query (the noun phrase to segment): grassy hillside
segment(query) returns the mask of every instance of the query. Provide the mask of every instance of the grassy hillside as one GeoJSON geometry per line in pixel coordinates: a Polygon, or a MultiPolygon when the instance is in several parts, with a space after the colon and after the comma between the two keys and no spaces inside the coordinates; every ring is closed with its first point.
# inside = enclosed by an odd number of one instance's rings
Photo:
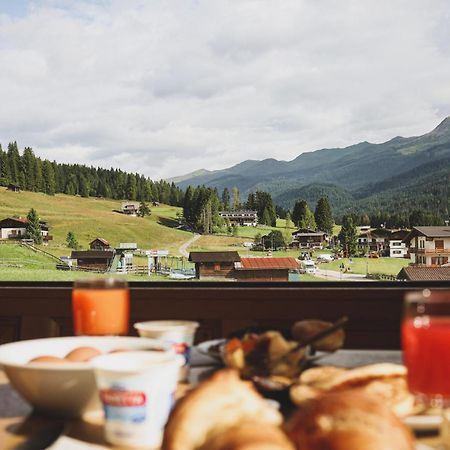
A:
{"type": "Polygon", "coordinates": [[[148,249],[153,248],[168,249],[171,254],[178,254],[178,247],[191,237],[191,233],[175,229],[176,223],[176,215],[180,208],[163,205],[151,208],[152,212],[151,216],[143,218],[127,216],[113,211],[120,210],[121,202],[107,199],[83,198],[61,194],[50,196],[41,193],[27,192],[13,193],[0,186],[0,219],[11,216],[25,216],[31,207],[35,208],[42,220],[48,221],[50,228],[50,233],[55,239],[48,245],[48,251],[57,255],[64,255],[70,253],[65,241],[68,231],[73,231],[82,247],[87,248],[90,241],[97,237],[105,238],[115,247],[121,242],[136,242],[140,248],[148,249]]]}

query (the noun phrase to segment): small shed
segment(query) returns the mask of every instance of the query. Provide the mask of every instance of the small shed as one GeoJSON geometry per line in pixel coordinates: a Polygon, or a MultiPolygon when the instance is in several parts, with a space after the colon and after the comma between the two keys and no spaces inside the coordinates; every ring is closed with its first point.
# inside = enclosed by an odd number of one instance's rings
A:
{"type": "Polygon", "coordinates": [[[246,258],[241,258],[240,262],[235,263],[235,278],[240,281],[289,281],[289,273],[299,269],[299,265],[295,258],[291,257],[250,257],[246,258]]]}
{"type": "Polygon", "coordinates": [[[114,257],[114,251],[110,250],[88,250],[84,251],[73,251],[71,255],[71,259],[76,259],[78,268],[82,269],[103,271],[107,271],[110,266],[112,261],[114,257]]]}
{"type": "Polygon", "coordinates": [[[130,215],[136,215],[139,209],[140,203],[138,202],[128,201],[126,202],[122,202],[121,209],[123,214],[130,215]]]}
{"type": "Polygon", "coordinates": [[[10,183],[9,185],[8,183],[7,190],[14,192],[20,192],[20,186],[10,183]]]}
{"type": "Polygon", "coordinates": [[[93,250],[109,250],[110,248],[110,242],[102,238],[97,237],[92,241],[89,244],[90,249],[93,250]]]}
{"type": "Polygon", "coordinates": [[[237,251],[224,251],[222,252],[190,252],[189,257],[189,261],[193,262],[195,265],[196,278],[200,279],[211,278],[234,278],[235,275],[234,264],[240,261],[241,259],[237,251]]]}

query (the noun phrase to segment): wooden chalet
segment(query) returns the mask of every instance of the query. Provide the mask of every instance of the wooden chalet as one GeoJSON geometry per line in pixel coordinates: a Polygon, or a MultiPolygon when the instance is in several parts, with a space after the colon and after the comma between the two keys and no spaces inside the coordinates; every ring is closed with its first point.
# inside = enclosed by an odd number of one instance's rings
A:
{"type": "Polygon", "coordinates": [[[241,258],[241,261],[235,263],[235,278],[240,281],[289,281],[289,273],[299,269],[299,265],[295,258],[291,257],[250,257],[246,258],[241,258]]]}
{"type": "Polygon", "coordinates": [[[421,227],[414,227],[408,235],[402,240],[408,247],[411,263],[415,265],[421,265],[435,267],[448,264],[450,260],[450,226],[425,226],[421,227]]]}
{"type": "Polygon", "coordinates": [[[237,251],[225,251],[223,252],[190,252],[189,256],[189,260],[195,264],[195,268],[196,278],[200,279],[211,278],[228,278],[233,279],[235,276],[235,263],[242,261],[237,251]]]}
{"type": "Polygon", "coordinates": [[[365,249],[372,253],[376,253],[382,256],[389,256],[390,239],[392,232],[391,230],[383,228],[377,228],[360,234],[357,239],[358,248],[362,251],[365,249]]]}
{"type": "Polygon", "coordinates": [[[8,183],[7,190],[14,192],[20,192],[20,186],[13,184],[10,183],[9,185],[8,183]]]}
{"type": "Polygon", "coordinates": [[[88,250],[84,251],[72,251],[71,259],[77,260],[77,264],[78,268],[83,269],[97,271],[107,271],[111,264],[115,254],[113,250],[88,250]]]}
{"type": "Polygon", "coordinates": [[[92,250],[109,250],[110,248],[110,242],[102,238],[98,238],[98,237],[89,243],[89,248],[92,250]]]}
{"type": "Polygon", "coordinates": [[[291,247],[296,248],[316,248],[321,249],[327,246],[329,238],[327,233],[320,231],[316,231],[306,228],[302,228],[292,233],[292,240],[291,247]]]}
{"type": "Polygon", "coordinates": [[[234,211],[220,211],[219,215],[231,225],[229,226],[251,226],[256,227],[258,222],[258,218],[257,211],[251,210],[236,210],[234,211]]]}
{"type": "Polygon", "coordinates": [[[139,210],[140,203],[138,202],[128,201],[126,202],[122,202],[121,207],[122,213],[128,215],[136,215],[139,210]]]}

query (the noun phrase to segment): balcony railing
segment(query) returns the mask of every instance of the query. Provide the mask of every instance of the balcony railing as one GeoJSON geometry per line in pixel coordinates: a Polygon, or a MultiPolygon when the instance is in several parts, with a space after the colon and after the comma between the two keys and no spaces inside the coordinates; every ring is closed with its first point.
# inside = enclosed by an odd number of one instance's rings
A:
{"type": "Polygon", "coordinates": [[[425,249],[418,248],[418,249],[413,248],[409,251],[413,253],[428,254],[443,254],[450,255],[450,248],[434,249],[425,248],[425,249]]]}

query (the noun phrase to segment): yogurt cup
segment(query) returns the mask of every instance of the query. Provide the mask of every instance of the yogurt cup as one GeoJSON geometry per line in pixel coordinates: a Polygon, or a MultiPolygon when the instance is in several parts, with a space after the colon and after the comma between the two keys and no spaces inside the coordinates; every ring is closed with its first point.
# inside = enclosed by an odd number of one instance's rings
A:
{"type": "Polygon", "coordinates": [[[110,444],[135,448],[144,448],[151,449],[160,447],[162,440],[163,430],[174,402],[179,370],[184,362],[181,357],[170,352],[146,351],[115,353],[97,357],[92,360],[98,390],[105,414],[105,438],[110,444]]]}
{"type": "Polygon", "coordinates": [[[200,323],[194,321],[172,320],[155,320],[135,323],[134,327],[138,332],[141,337],[150,337],[159,340],[163,342],[172,344],[176,353],[184,357],[185,362],[180,371],[180,376],[179,380],[183,381],[187,380],[189,373],[191,349],[194,341],[195,333],[200,323]]]}

